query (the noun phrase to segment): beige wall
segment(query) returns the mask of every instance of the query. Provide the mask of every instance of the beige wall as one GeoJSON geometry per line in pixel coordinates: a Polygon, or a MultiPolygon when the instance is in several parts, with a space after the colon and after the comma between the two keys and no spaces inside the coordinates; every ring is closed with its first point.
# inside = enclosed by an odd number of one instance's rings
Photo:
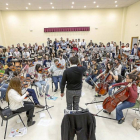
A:
{"type": "Polygon", "coordinates": [[[0,12],[0,46],[3,45],[5,45],[4,33],[3,26],[2,18],[1,11],[0,12]]]}
{"type": "Polygon", "coordinates": [[[124,22],[125,26],[124,39],[125,44],[126,43],[131,43],[131,37],[139,37],[140,39],[140,1],[132,5],[127,8],[125,23],[124,22]]]}
{"type": "Polygon", "coordinates": [[[54,40],[55,38],[60,39],[60,37],[66,38],[67,37],[71,39],[74,38],[78,38],[82,39],[85,38],[87,43],[91,39],[95,42],[99,43],[101,41],[105,43],[112,40],[119,42],[121,39],[121,35],[123,14],[123,9],[98,9],[94,10],[71,10],[39,11],[3,11],[1,12],[2,14],[4,26],[5,35],[6,39],[6,46],[8,45],[20,43],[33,43],[38,42],[38,44],[45,43],[46,43],[47,38],[49,37],[54,40]],[[76,32],[46,33],[43,32],[44,27],[76,27],[79,26],[90,26],[91,30],[88,32],[76,32]],[[34,31],[30,32],[30,30],[31,29],[34,31]],[[98,30],[94,29],[98,27],[98,30]]]}

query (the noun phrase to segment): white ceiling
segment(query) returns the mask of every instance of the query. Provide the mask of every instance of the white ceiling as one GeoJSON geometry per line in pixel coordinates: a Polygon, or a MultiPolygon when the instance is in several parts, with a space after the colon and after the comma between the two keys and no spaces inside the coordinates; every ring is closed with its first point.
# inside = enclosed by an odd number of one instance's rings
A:
{"type": "Polygon", "coordinates": [[[26,10],[26,7],[28,7],[28,10],[48,10],[52,9],[53,11],[52,7],[54,7],[54,9],[72,9],[71,6],[73,6],[73,9],[96,9],[98,4],[99,8],[116,8],[115,5],[118,5],[117,9],[118,8],[125,7],[130,5],[140,0],[0,0],[0,10],[7,10],[6,8],[8,8],[8,10],[22,10],[26,10]],[[96,4],[92,3],[95,1],[96,1],[96,4]],[[31,5],[28,5],[28,3],[31,3],[31,5]],[[50,4],[51,2],[53,3],[52,5],[50,4]],[[8,6],[5,4],[8,3],[8,6]],[[117,3],[114,2],[117,1],[117,3]],[[74,2],[74,4],[71,3],[74,2]],[[86,8],[83,7],[86,6],[86,8]],[[41,9],[38,8],[41,7],[41,9]]]}

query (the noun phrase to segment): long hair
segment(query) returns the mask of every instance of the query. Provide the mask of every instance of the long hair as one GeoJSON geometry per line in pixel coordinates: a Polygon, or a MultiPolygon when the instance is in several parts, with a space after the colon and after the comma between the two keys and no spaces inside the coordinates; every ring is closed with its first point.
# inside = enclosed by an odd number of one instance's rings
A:
{"type": "Polygon", "coordinates": [[[108,68],[108,64],[110,64],[111,69],[113,67],[113,63],[112,62],[108,62],[106,66],[106,73],[109,73],[110,69],[108,68]]]}
{"type": "Polygon", "coordinates": [[[21,87],[21,83],[19,78],[15,77],[11,79],[6,93],[6,101],[9,102],[8,93],[10,89],[13,89],[19,93],[19,95],[22,95],[21,89],[22,91],[21,87]]]}
{"type": "Polygon", "coordinates": [[[42,67],[41,64],[37,64],[35,68],[35,69],[38,73],[40,67],[42,67]]]}

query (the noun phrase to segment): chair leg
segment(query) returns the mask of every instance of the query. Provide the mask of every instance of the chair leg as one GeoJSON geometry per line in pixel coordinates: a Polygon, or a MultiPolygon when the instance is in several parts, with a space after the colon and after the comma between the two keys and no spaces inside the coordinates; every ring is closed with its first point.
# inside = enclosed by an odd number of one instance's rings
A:
{"type": "Polygon", "coordinates": [[[7,130],[8,121],[7,119],[6,124],[5,130],[4,139],[6,138],[6,134],[7,130]]]}
{"type": "Polygon", "coordinates": [[[52,83],[52,93],[53,91],[53,81],[52,83]]]}
{"type": "Polygon", "coordinates": [[[125,116],[125,120],[128,112],[128,108],[125,116]]]}
{"type": "Polygon", "coordinates": [[[3,126],[3,120],[2,118],[1,126],[3,126]]]}
{"type": "Polygon", "coordinates": [[[38,91],[36,86],[36,92],[38,96],[39,99],[39,96],[38,91]]]}
{"type": "Polygon", "coordinates": [[[24,127],[25,127],[25,125],[20,115],[18,115],[24,127]]]}

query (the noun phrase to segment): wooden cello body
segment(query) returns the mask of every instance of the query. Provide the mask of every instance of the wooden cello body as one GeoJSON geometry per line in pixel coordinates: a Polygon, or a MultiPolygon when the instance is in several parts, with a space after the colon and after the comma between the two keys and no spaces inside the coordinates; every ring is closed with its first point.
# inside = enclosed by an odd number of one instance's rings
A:
{"type": "Polygon", "coordinates": [[[109,113],[110,113],[116,108],[119,103],[124,101],[127,100],[128,96],[129,98],[129,92],[127,87],[123,88],[121,88],[118,90],[117,91],[114,95],[106,98],[103,103],[103,109],[104,109],[109,113]]]}

